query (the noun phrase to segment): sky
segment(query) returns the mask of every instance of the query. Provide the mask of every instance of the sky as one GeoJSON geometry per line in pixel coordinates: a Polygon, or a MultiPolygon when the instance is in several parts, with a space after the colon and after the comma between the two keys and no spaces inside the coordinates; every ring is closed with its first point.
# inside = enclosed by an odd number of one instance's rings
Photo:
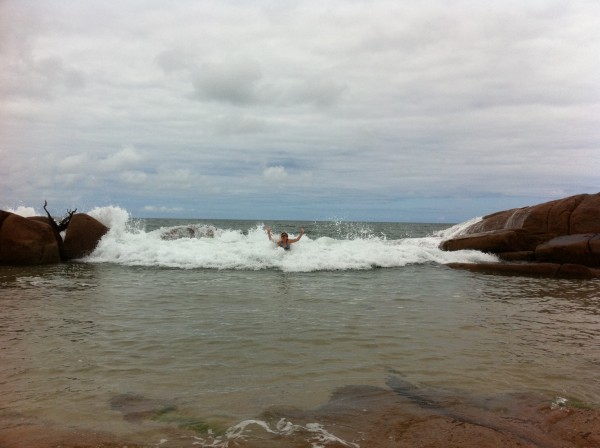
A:
{"type": "Polygon", "coordinates": [[[411,222],[460,222],[496,211],[525,206],[573,195],[600,192],[600,3],[596,0],[561,1],[521,0],[419,0],[270,1],[250,0],[123,0],[115,3],[102,0],[0,0],[0,210],[30,205],[41,211],[45,199],[57,216],[72,208],[84,211],[108,205],[122,207],[135,217],[322,220],[332,219],[411,222]]]}

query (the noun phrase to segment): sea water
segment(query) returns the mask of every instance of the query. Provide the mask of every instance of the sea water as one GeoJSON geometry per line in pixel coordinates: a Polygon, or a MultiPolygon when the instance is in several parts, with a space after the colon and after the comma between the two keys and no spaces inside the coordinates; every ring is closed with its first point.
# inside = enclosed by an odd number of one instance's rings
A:
{"type": "Polygon", "coordinates": [[[89,212],[111,228],[93,253],[84,259],[54,266],[0,267],[0,416],[17,415],[65,426],[104,431],[123,436],[144,434],[149,444],[168,446],[177,438],[177,446],[229,446],[237,440],[250,438],[259,430],[289,440],[292,447],[300,436],[308,446],[360,446],[359,442],[339,439],[334,429],[310,421],[301,423],[288,419],[269,421],[261,416],[275,407],[313,409],[325,404],[333,392],[345,386],[372,386],[384,388],[391,373],[418,386],[468,396],[530,391],[551,400],[564,399],[600,406],[600,282],[486,275],[449,269],[447,262],[497,262],[494,256],[475,251],[440,252],[439,242],[461,232],[469,223],[457,225],[390,223],[304,222],[132,219],[124,209],[108,207],[89,212]],[[306,235],[287,252],[267,239],[266,226],[295,238],[303,226],[306,235]],[[167,436],[161,432],[166,425],[171,429],[167,436]]]}

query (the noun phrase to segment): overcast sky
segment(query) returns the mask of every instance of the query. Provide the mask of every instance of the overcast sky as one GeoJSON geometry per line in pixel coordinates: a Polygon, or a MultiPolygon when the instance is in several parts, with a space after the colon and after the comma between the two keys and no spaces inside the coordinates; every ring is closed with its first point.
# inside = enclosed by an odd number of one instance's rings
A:
{"type": "Polygon", "coordinates": [[[458,222],[499,210],[534,204],[575,194],[600,192],[600,1],[475,0],[363,1],[157,0],[43,0],[0,0],[0,209],[33,206],[40,210],[45,198],[58,216],[70,207],[85,211],[97,206],[118,205],[135,216],[209,218],[458,222]]]}

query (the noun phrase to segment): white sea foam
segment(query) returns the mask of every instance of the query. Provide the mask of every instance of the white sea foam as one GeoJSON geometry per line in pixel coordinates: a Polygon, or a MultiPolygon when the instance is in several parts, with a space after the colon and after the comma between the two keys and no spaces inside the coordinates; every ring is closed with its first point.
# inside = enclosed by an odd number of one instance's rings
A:
{"type": "Polygon", "coordinates": [[[127,224],[131,222],[130,214],[125,210],[119,207],[113,206],[106,207],[97,207],[86,213],[100,222],[110,228],[120,232],[127,230],[130,226],[127,224]]]}
{"type": "Polygon", "coordinates": [[[311,448],[325,448],[331,444],[335,446],[342,446],[352,448],[361,448],[358,444],[341,439],[325,429],[320,423],[295,424],[284,418],[282,418],[273,425],[265,421],[252,419],[243,421],[227,429],[223,436],[219,436],[195,437],[194,445],[204,448],[228,448],[232,442],[237,447],[237,442],[245,440],[249,438],[257,439],[257,430],[266,434],[274,435],[278,437],[288,437],[301,438],[310,444],[311,448]]]}
{"type": "Polygon", "coordinates": [[[307,233],[289,252],[279,248],[267,239],[265,226],[258,225],[245,231],[200,225],[169,227],[146,232],[134,224],[126,211],[117,207],[106,207],[92,210],[90,214],[109,226],[110,230],[102,239],[96,249],[85,261],[96,263],[114,263],[133,266],[157,266],[190,269],[200,268],[256,270],[265,269],[278,269],[289,272],[306,272],[326,270],[355,270],[382,267],[400,267],[412,264],[463,262],[492,262],[497,260],[494,256],[476,251],[461,251],[451,252],[441,251],[438,246],[442,240],[460,232],[466,225],[455,226],[442,234],[421,238],[406,238],[394,240],[371,236],[338,239],[325,236],[311,238],[307,233]]]}
{"type": "Polygon", "coordinates": [[[459,236],[465,232],[465,230],[478,222],[479,222],[483,219],[480,217],[476,217],[465,222],[457,224],[447,229],[442,230],[434,234],[439,237],[443,240],[445,240],[459,236]]]}

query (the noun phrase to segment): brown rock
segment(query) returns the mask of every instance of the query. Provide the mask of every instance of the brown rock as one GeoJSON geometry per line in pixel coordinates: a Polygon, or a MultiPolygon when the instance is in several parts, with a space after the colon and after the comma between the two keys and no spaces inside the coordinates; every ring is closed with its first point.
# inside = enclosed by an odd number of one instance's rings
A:
{"type": "Polygon", "coordinates": [[[484,217],[481,221],[467,228],[462,235],[441,243],[440,248],[444,250],[477,250],[497,254],[503,259],[511,261],[531,261],[581,265],[592,267],[600,267],[600,193],[592,194],[581,194],[532,206],[498,212],[484,217]]]}
{"type": "Polygon", "coordinates": [[[572,233],[570,220],[573,212],[588,195],[583,194],[565,198],[559,201],[555,201],[549,211],[547,222],[547,229],[549,233],[553,233],[557,235],[563,235],[572,233]]]}
{"type": "MultiPolygon", "coordinates": [[[[463,250],[478,250],[484,252],[498,253],[526,251],[534,249],[540,240],[540,236],[529,234],[519,229],[504,229],[502,230],[493,231],[471,234],[471,233],[442,242],[441,249],[450,251],[463,250]]],[[[541,240],[545,239],[542,235],[541,240]]]]}
{"type": "Polygon", "coordinates": [[[572,213],[587,195],[577,195],[558,200],[548,202],[525,208],[527,212],[521,224],[520,228],[528,232],[535,233],[546,233],[554,235],[552,236],[567,234],[569,233],[569,220],[572,213]]]}
{"type": "MultiPolygon", "coordinates": [[[[598,257],[600,257],[600,238],[598,234],[596,234],[596,237],[590,239],[589,242],[589,248],[591,252],[593,258],[596,263],[598,262],[598,257]]],[[[598,264],[594,264],[595,267],[598,264]]]]}
{"type": "Polygon", "coordinates": [[[56,223],[52,222],[50,218],[46,216],[36,216],[32,217],[28,217],[27,219],[34,221],[40,222],[46,224],[51,227],[59,248],[59,252],[61,260],[65,260],[64,254],[63,241],[62,237],[58,231],[56,225],[56,223]]]}
{"type": "Polygon", "coordinates": [[[5,219],[14,214],[12,214],[12,213],[4,211],[5,210],[0,210],[0,228],[1,228],[5,219]]]}
{"type": "MultiPolygon", "coordinates": [[[[359,446],[365,448],[420,448],[431,447],[458,448],[591,448],[600,446],[600,409],[569,407],[553,408],[548,402],[548,398],[522,392],[514,394],[504,393],[493,396],[472,395],[467,393],[450,394],[430,389],[411,389],[408,396],[395,391],[371,386],[346,386],[352,393],[335,392],[328,403],[316,409],[305,410],[297,408],[271,408],[258,417],[269,424],[284,421],[304,427],[315,421],[338,439],[325,440],[325,446],[333,447],[359,446]]],[[[192,446],[191,441],[205,439],[208,446],[221,446],[222,437],[175,428],[172,421],[153,420],[150,425],[131,427],[117,425],[118,431],[111,433],[101,428],[93,429],[74,421],[61,422],[45,421],[30,415],[4,412],[0,421],[0,447],[5,448],[94,448],[151,447],[162,446],[162,438],[168,447],[192,446]]],[[[314,446],[317,434],[307,431],[294,431],[285,434],[256,428],[245,436],[228,440],[237,448],[297,447],[314,446]]],[[[123,402],[124,407],[113,409],[117,411],[126,410],[131,403],[123,402]]],[[[133,407],[151,405],[140,402],[133,407]]]]}
{"type": "Polygon", "coordinates": [[[468,234],[513,229],[521,229],[529,233],[561,235],[572,233],[585,233],[594,231],[586,230],[582,232],[575,232],[571,229],[572,225],[572,214],[576,223],[589,228],[590,215],[595,210],[597,216],[600,209],[600,199],[594,199],[600,194],[591,196],[586,194],[581,194],[532,206],[507,210],[484,216],[480,222],[474,224],[464,232],[468,234]]]}
{"type": "Polygon", "coordinates": [[[595,233],[600,233],[600,193],[593,195],[587,195],[575,209],[570,217],[570,228],[569,233],[572,234],[595,233]]]}
{"type": "Polygon", "coordinates": [[[78,213],[72,217],[66,232],[64,243],[64,252],[66,260],[81,258],[91,253],[96,247],[101,238],[108,232],[108,228],[97,220],[86,214],[78,213]]]}
{"type": "Polygon", "coordinates": [[[513,228],[513,216],[517,216],[517,219],[522,214],[524,209],[511,209],[484,216],[481,221],[474,224],[465,231],[466,234],[470,234],[487,232],[506,229],[509,228],[513,228]]]}
{"type": "Polygon", "coordinates": [[[600,270],[592,269],[586,266],[581,265],[577,264],[562,264],[556,276],[556,277],[560,278],[581,279],[588,279],[600,277],[600,270]]]}
{"type": "Polygon", "coordinates": [[[568,235],[557,237],[537,246],[535,252],[535,259],[543,262],[568,263],[579,264],[589,266],[600,266],[600,234],[579,234],[575,235],[568,235]]]}
{"type": "Polygon", "coordinates": [[[49,218],[45,216],[34,216],[25,218],[30,220],[44,223],[50,226],[52,226],[50,218],[49,218]]]}
{"type": "Polygon", "coordinates": [[[503,252],[496,254],[500,259],[506,261],[535,261],[535,251],[518,251],[516,252],[503,252]]]}
{"type": "Polygon", "coordinates": [[[58,242],[51,226],[42,222],[25,218],[18,215],[2,211],[0,215],[0,264],[11,265],[28,265],[47,264],[60,262],[60,251],[58,242]]]}

